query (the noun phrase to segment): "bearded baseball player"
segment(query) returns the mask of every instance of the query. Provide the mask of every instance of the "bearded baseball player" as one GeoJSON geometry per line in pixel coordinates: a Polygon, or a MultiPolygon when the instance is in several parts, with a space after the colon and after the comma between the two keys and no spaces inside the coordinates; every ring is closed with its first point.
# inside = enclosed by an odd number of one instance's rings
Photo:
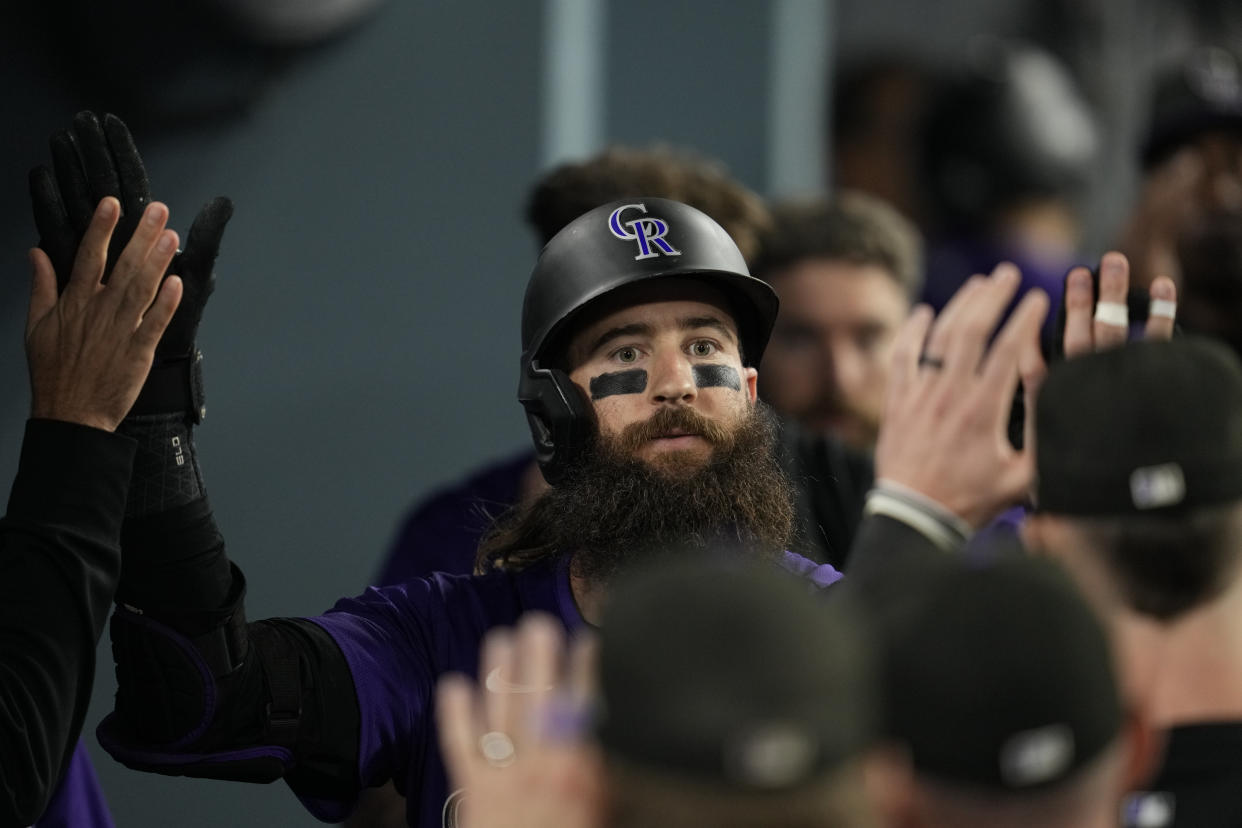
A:
{"type": "MultiPolygon", "coordinates": [[[[692,207],[659,198],[632,198],[605,204],[572,222],[543,248],[528,285],[523,308],[519,391],[548,493],[502,519],[480,549],[481,575],[431,576],[343,600],[322,616],[248,622],[244,614],[245,578],[228,556],[210,508],[192,437],[203,411],[202,363],[193,344],[211,286],[216,246],[198,243],[208,228],[222,229],[229,205],[220,199],[192,229],[185,249],[211,253],[182,259],[184,292],[178,310],[155,350],[155,364],[136,404],[116,429],[137,444],[121,535],[125,563],[111,630],[118,680],[116,708],[97,731],[105,750],[130,767],[168,774],[262,782],[283,778],[315,816],[336,821],[348,814],[361,789],[391,780],[407,798],[411,825],[451,825],[460,796],[450,789],[434,735],[434,686],[440,674],[455,672],[477,677],[480,643],[490,628],[511,625],[528,610],[546,611],[569,631],[600,620],[611,583],[638,563],[697,550],[746,555],[826,588],[841,574],[786,551],[794,514],[788,485],[775,455],[770,415],[757,398],[757,369],[776,316],[778,300],[768,284],[751,277],[735,244],[719,225],[692,207]]],[[[973,310],[937,320],[930,341],[948,343],[956,359],[987,366],[979,376],[945,372],[952,385],[986,385],[989,393],[945,393],[959,407],[1006,406],[1047,307],[1042,293],[1026,297],[988,348],[988,334],[1018,286],[1014,273],[1001,273],[967,288],[973,310]]],[[[127,199],[146,172],[136,163],[95,176],[70,203],[113,195],[127,199]]],[[[986,477],[1014,498],[1023,491],[1024,457],[997,443],[989,448],[986,477]]],[[[483,676],[490,704],[499,706],[524,683],[521,669],[483,676]]],[[[918,429],[904,449],[889,441],[886,463],[922,465],[918,429]]],[[[77,447],[86,459],[105,455],[115,437],[87,429],[77,447]]],[[[512,744],[496,738],[479,748],[497,764],[512,758],[512,744]]],[[[77,244],[71,234],[46,240],[58,257],[77,244]]],[[[124,245],[134,232],[131,212],[111,245],[124,245]]],[[[911,325],[928,325],[926,313],[916,313],[911,325]]],[[[881,544],[884,531],[860,534],[881,544]]],[[[36,195],[36,216],[50,202],[36,195]]]]}
{"type": "MultiPolygon", "coordinates": [[[[672,548],[742,547],[823,587],[839,579],[840,573],[785,552],[793,514],[789,491],[773,452],[771,418],[756,397],[756,370],[776,314],[777,300],[768,285],[749,276],[741,255],[725,231],[702,213],[679,203],[655,198],[613,202],[580,217],[551,241],[538,260],[525,295],[519,393],[550,490],[539,501],[501,521],[480,551],[487,571],[479,576],[434,576],[347,599],[320,617],[246,622],[243,613],[244,578],[227,556],[205,495],[189,429],[193,412],[171,410],[134,417],[121,429],[140,441],[124,537],[126,566],[112,630],[119,684],[115,713],[100,726],[100,741],[113,756],[131,767],[165,773],[254,781],[284,778],[317,817],[338,820],[347,814],[360,789],[392,779],[408,799],[407,818],[414,825],[438,825],[454,810],[432,723],[436,677],[448,671],[475,675],[483,634],[534,609],[552,614],[570,630],[598,620],[610,581],[627,567],[672,548]]],[[[499,675],[486,677],[499,698],[521,679],[499,675]]]]}

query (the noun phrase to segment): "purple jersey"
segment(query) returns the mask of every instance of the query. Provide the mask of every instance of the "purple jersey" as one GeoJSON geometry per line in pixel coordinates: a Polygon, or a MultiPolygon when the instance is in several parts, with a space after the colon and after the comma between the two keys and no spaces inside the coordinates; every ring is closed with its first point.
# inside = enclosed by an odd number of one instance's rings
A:
{"type": "Polygon", "coordinates": [[[113,823],[95,773],[84,746],[79,741],[63,776],[43,814],[35,824],[35,828],[113,828],[113,823]]]}
{"type": "Polygon", "coordinates": [[[376,584],[382,586],[400,583],[437,572],[469,575],[473,570],[475,555],[480,539],[496,517],[517,501],[523,477],[535,460],[533,450],[525,450],[482,468],[461,483],[435,491],[417,503],[407,514],[383,564],[376,584]]]}
{"type": "MultiPolygon", "coordinates": [[[[330,612],[311,620],[327,631],[341,648],[353,676],[360,711],[359,778],[364,786],[379,784],[391,777],[407,798],[407,817],[411,825],[440,828],[451,814],[458,796],[450,792],[434,729],[433,698],[435,681],[444,672],[459,672],[477,678],[479,648],[486,632],[496,626],[512,626],[525,611],[540,610],[559,618],[570,633],[585,624],[572,596],[566,559],[517,572],[495,571],[481,576],[435,575],[380,589],[371,588],[358,598],[341,600],[330,612]]],[[[785,553],[781,566],[823,588],[842,577],[832,566],[818,565],[792,553],[785,553]]],[[[353,803],[320,800],[302,796],[303,802],[318,818],[334,822],[345,815],[353,803]]]]}

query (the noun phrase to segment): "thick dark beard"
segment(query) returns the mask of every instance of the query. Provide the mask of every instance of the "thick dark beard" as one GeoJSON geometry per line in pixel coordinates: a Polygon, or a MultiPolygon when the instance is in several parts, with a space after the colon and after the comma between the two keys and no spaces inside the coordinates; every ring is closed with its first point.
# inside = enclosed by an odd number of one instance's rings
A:
{"type": "Polygon", "coordinates": [[[1204,217],[1191,232],[1185,233],[1179,241],[1177,252],[1182,271],[1182,283],[1179,289],[1178,321],[1186,331],[1221,339],[1242,355],[1242,214],[1228,212],[1204,217]]]}
{"type": "Polygon", "coordinates": [[[598,437],[560,484],[546,492],[533,505],[503,520],[481,548],[480,564],[521,568],[551,555],[573,552],[571,573],[593,584],[604,585],[628,568],[662,557],[711,550],[775,559],[786,549],[793,530],[793,489],[776,456],[776,421],[768,408],[759,402],[733,429],[726,428],[687,408],[667,408],[645,422],[630,425],[618,437],[598,437]],[[681,452],[669,453],[652,465],[636,458],[636,451],[645,441],[677,430],[700,435],[712,445],[712,455],[705,465],[681,452]]]}

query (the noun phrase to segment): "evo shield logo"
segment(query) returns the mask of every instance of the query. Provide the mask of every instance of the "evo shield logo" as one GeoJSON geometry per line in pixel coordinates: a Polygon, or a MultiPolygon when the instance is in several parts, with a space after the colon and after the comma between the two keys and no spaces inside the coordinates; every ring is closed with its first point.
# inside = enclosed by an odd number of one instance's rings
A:
{"type": "Polygon", "coordinates": [[[637,241],[640,253],[635,256],[635,260],[644,260],[662,255],[678,256],[682,253],[672,246],[665,238],[669,228],[668,223],[662,219],[644,215],[628,219],[623,219],[623,214],[635,210],[646,215],[648,209],[641,202],[620,206],[610,214],[608,222],[612,234],[619,239],[637,241]]]}

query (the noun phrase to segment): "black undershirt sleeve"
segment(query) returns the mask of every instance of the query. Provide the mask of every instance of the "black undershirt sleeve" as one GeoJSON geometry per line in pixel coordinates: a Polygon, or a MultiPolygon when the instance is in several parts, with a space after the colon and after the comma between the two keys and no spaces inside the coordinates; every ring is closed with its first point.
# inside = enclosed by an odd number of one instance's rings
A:
{"type": "Polygon", "coordinates": [[[80,734],[93,683],[96,646],[111,604],[120,569],[119,533],[135,446],[126,438],[84,426],[49,420],[28,421],[20,461],[4,518],[0,520],[0,825],[29,825],[41,815],[62,774],[80,734]]]}

